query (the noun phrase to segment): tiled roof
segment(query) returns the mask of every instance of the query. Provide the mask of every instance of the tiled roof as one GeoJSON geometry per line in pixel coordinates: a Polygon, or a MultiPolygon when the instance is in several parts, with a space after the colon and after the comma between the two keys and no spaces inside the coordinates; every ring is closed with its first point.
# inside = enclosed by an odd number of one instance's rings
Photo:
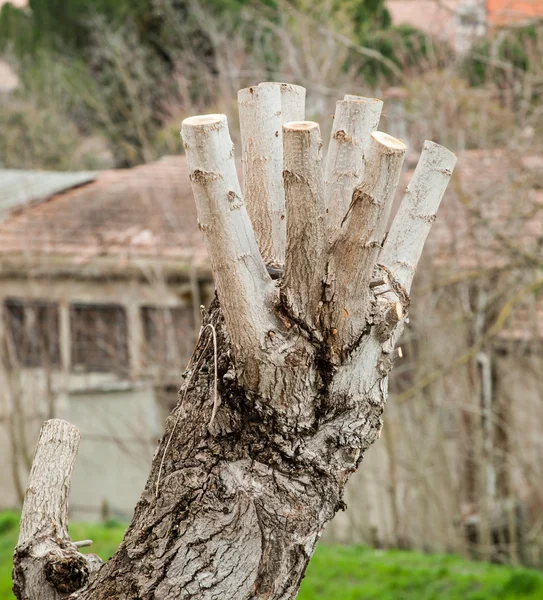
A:
{"type": "Polygon", "coordinates": [[[489,22],[497,26],[507,25],[517,22],[525,22],[531,19],[541,18],[543,15],[543,0],[487,0],[486,6],[489,22]]]}
{"type": "Polygon", "coordinates": [[[206,263],[206,251],[197,224],[196,212],[185,158],[181,156],[170,156],[153,163],[129,169],[103,171],[93,183],[56,195],[47,201],[23,211],[0,224],[0,252],[6,254],[42,255],[47,254],[70,256],[76,262],[84,263],[97,256],[146,257],[170,258],[198,264],[206,263]]]}

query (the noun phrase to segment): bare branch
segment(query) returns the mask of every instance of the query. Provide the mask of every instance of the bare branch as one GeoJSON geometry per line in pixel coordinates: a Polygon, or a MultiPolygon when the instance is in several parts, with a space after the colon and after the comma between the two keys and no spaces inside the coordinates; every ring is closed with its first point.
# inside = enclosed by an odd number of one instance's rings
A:
{"type": "Polygon", "coordinates": [[[365,164],[370,143],[370,134],[377,129],[383,104],[380,100],[349,95],[346,95],[343,101],[337,101],[333,127],[330,139],[325,168],[325,191],[328,234],[330,238],[335,234],[348,207],[354,190],[358,183],[363,180],[365,164]]]}
{"type": "Polygon", "coordinates": [[[227,120],[224,115],[207,115],[184,119],[182,126],[182,133],[190,170],[190,176],[198,212],[199,227],[203,232],[228,330],[231,337],[237,361],[241,365],[252,357],[261,348],[265,334],[273,326],[270,314],[275,288],[258,250],[252,226],[242,197],[236,170],[233,148],[228,129],[227,120]]]}
{"type": "Polygon", "coordinates": [[[456,156],[445,148],[431,141],[425,141],[419,161],[394,220],[379,258],[379,263],[385,266],[400,285],[409,293],[414,274],[425,243],[456,162],[456,156]]]}
{"type": "Polygon", "coordinates": [[[406,149],[405,145],[399,140],[381,132],[373,132],[371,136],[371,145],[364,180],[354,191],[351,203],[332,246],[327,281],[329,287],[327,295],[331,303],[331,329],[337,332],[337,344],[340,349],[356,340],[366,326],[366,315],[370,305],[369,298],[370,282],[378,253],[382,243],[396,188],[398,184],[406,149]]]}
{"type": "Polygon", "coordinates": [[[287,250],[283,288],[289,305],[296,317],[304,321],[314,329],[317,318],[317,311],[322,294],[326,260],[324,205],[324,190],[322,156],[322,142],[318,123],[303,121],[287,123],[283,126],[284,146],[284,180],[287,215],[287,250]]]}
{"type": "Polygon", "coordinates": [[[284,264],[286,231],[284,193],[282,177],[283,161],[282,135],[283,111],[289,120],[303,120],[304,116],[305,90],[299,86],[270,82],[266,82],[239,91],[238,95],[246,203],[261,253],[266,264],[279,267],[284,264]]]}

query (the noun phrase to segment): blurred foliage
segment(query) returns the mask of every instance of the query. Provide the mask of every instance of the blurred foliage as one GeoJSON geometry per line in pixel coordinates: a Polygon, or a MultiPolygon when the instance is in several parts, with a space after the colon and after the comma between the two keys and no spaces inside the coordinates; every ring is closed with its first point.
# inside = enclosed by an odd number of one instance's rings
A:
{"type": "MultiPolygon", "coordinates": [[[[307,86],[334,89],[343,81],[349,81],[351,90],[401,85],[408,88],[411,100],[409,111],[417,141],[422,130],[435,132],[424,134],[456,148],[486,146],[502,142],[507,128],[515,122],[538,136],[542,119],[533,106],[541,96],[543,76],[543,24],[499,30],[476,44],[471,54],[459,66],[450,47],[409,26],[392,26],[384,0],[206,0],[77,0],[30,0],[30,11],[5,4],[0,12],[0,50],[15,66],[22,84],[10,103],[0,106],[0,117],[7,141],[0,151],[0,161],[6,165],[72,169],[88,160],[75,150],[90,136],[105,138],[118,166],[128,166],[153,160],[165,152],[179,152],[179,119],[195,111],[221,110],[234,115],[226,99],[235,97],[236,90],[255,81],[288,77],[307,86]],[[333,38],[328,57],[326,45],[333,38]]],[[[315,115],[325,108],[322,101],[315,115]]]]}
{"type": "Polygon", "coordinates": [[[0,49],[14,55],[22,85],[17,98],[24,106],[13,114],[9,108],[3,109],[3,124],[11,128],[9,145],[5,146],[1,159],[4,164],[14,165],[20,156],[19,166],[68,167],[70,155],[79,135],[88,135],[98,131],[105,136],[119,166],[128,166],[152,160],[165,150],[178,147],[178,135],[172,136],[172,118],[180,113],[179,106],[209,105],[217,100],[212,96],[213,80],[224,67],[219,40],[225,32],[242,37],[242,52],[259,62],[259,69],[270,73],[280,70],[281,39],[274,33],[285,11],[293,10],[308,15],[324,13],[335,21],[331,26],[348,27],[347,33],[361,39],[371,31],[390,25],[390,18],[382,0],[291,0],[211,0],[203,4],[187,0],[30,0],[30,11],[5,4],[0,13],[0,49]],[[65,118],[65,130],[52,137],[57,144],[49,152],[42,139],[65,118]],[[31,124],[35,113],[45,116],[43,124],[30,132],[21,130],[31,124]],[[256,9],[256,25],[249,27],[243,11],[256,9]],[[178,89],[181,78],[184,85],[183,93],[178,89]]]}
{"type": "Polygon", "coordinates": [[[457,150],[506,146],[510,140],[511,132],[515,126],[515,114],[510,108],[500,103],[496,88],[492,86],[477,88],[470,87],[465,79],[448,70],[431,70],[409,81],[407,87],[406,116],[410,123],[410,141],[413,147],[420,148],[425,139],[431,139],[449,148],[457,150]],[[421,114],[425,114],[425,119],[420,119],[421,114]]]}
{"type": "MultiPolygon", "coordinates": [[[[404,72],[408,69],[418,74],[430,69],[440,68],[452,60],[453,56],[452,51],[448,45],[432,38],[423,32],[408,25],[401,25],[388,28],[369,31],[363,42],[365,46],[378,52],[384,57],[392,62],[397,67],[399,71],[404,72]]],[[[403,83],[398,76],[397,71],[393,71],[379,60],[368,61],[362,66],[361,71],[367,81],[374,84],[383,79],[390,84],[403,83]]]]}
{"type": "Polygon", "coordinates": [[[500,87],[509,87],[514,79],[521,83],[529,72],[543,74],[543,66],[541,58],[543,54],[543,20],[525,25],[501,29],[494,35],[483,38],[474,45],[464,64],[464,71],[468,80],[471,85],[480,86],[485,84],[490,80],[500,87]]]}
{"type": "MultiPolygon", "coordinates": [[[[543,597],[543,574],[529,570],[471,562],[455,556],[429,555],[416,552],[388,550],[382,551],[359,546],[344,547],[319,544],[310,563],[298,597],[299,600],[418,600],[535,600],[543,597]]],[[[95,524],[72,523],[69,528],[72,539],[93,539],[93,546],[82,551],[96,553],[106,560],[115,552],[124,532],[122,523],[112,522],[105,525],[95,524]]],[[[13,551],[17,540],[19,515],[9,511],[0,514],[0,600],[13,600],[11,589],[11,568],[13,551]]]]}
{"type": "Polygon", "coordinates": [[[37,107],[31,103],[2,103],[0,105],[0,129],[3,133],[2,143],[0,147],[0,165],[5,168],[24,168],[67,169],[83,166],[73,164],[72,159],[74,153],[80,140],[80,135],[75,125],[69,122],[61,115],[37,107]]]}

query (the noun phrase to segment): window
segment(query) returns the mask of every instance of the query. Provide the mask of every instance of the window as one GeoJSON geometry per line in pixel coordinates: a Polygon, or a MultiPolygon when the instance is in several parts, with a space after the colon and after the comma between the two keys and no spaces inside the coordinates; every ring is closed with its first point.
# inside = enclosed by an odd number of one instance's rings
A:
{"type": "Polygon", "coordinates": [[[72,367],[76,369],[83,369],[91,371],[118,371],[125,372],[128,366],[127,329],[125,309],[117,305],[73,304],[71,310],[71,329],[72,343],[71,347],[72,367]]]}
{"type": "Polygon", "coordinates": [[[192,313],[190,307],[175,307],[171,308],[161,307],[142,307],[141,311],[142,315],[145,343],[145,361],[147,365],[170,366],[184,369],[190,356],[194,342],[194,331],[192,313]]]}
{"type": "Polygon", "coordinates": [[[59,322],[58,305],[44,301],[19,299],[5,299],[6,340],[8,347],[7,355],[12,366],[36,367],[41,366],[60,366],[59,335],[59,322]]]}

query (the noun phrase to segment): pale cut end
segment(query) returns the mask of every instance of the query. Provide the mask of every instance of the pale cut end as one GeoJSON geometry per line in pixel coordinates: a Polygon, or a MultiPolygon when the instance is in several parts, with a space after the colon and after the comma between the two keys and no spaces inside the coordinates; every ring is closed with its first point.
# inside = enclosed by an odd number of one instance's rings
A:
{"type": "Polygon", "coordinates": [[[306,89],[302,86],[298,85],[284,82],[262,82],[257,85],[262,86],[267,86],[269,85],[280,86],[282,92],[285,93],[290,91],[296,93],[303,94],[305,98],[306,89]]]}
{"type": "Polygon", "coordinates": [[[423,151],[430,152],[437,154],[444,163],[445,168],[453,169],[456,163],[457,159],[456,155],[448,149],[441,145],[437,143],[430,140],[425,140],[423,146],[423,151]]]}
{"type": "Polygon", "coordinates": [[[383,101],[379,99],[348,94],[345,94],[343,100],[349,102],[355,102],[365,104],[369,104],[382,105],[383,101]]]}
{"type": "Polygon", "coordinates": [[[371,137],[376,141],[383,146],[392,150],[400,151],[405,152],[407,149],[406,145],[400,139],[392,137],[388,134],[379,131],[371,132],[371,137]]]}
{"type": "Polygon", "coordinates": [[[227,119],[226,115],[222,114],[209,114],[205,115],[200,115],[187,118],[182,122],[182,127],[194,127],[211,126],[219,124],[226,123],[227,119]]]}
{"type": "Polygon", "coordinates": [[[270,82],[266,82],[251,86],[238,90],[238,104],[242,104],[248,102],[255,102],[255,96],[258,97],[258,101],[267,103],[271,102],[277,104],[277,107],[280,107],[281,101],[281,91],[280,84],[270,82]]]}
{"type": "Polygon", "coordinates": [[[307,131],[315,129],[319,129],[318,123],[311,121],[293,121],[284,124],[282,128],[286,130],[297,131],[307,131]]]}

